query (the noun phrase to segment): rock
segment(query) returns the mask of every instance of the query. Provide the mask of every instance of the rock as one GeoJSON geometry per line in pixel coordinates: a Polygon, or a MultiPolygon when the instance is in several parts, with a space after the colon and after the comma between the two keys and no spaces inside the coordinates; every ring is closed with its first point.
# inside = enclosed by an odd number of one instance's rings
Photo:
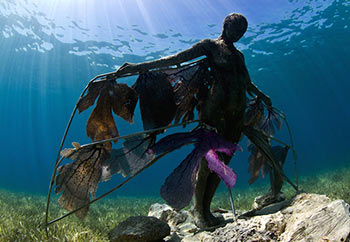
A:
{"type": "MultiPolygon", "coordinates": [[[[303,193],[298,195],[291,200],[273,204],[255,212],[265,214],[243,219],[239,219],[233,222],[228,222],[224,227],[216,228],[213,232],[200,230],[194,225],[193,218],[190,213],[186,213],[187,217],[185,221],[177,220],[177,225],[172,228],[172,237],[168,236],[166,241],[171,242],[176,242],[180,241],[187,242],[200,242],[239,241],[257,241],[261,242],[268,241],[277,241],[286,242],[292,241],[309,242],[350,241],[350,216],[349,205],[341,200],[332,201],[324,195],[308,194],[303,193]]],[[[167,211],[167,216],[162,215],[170,219],[180,215],[169,207],[163,211],[167,211]]],[[[224,217],[232,219],[232,214],[226,213],[224,217]]]]}
{"type": "Polygon", "coordinates": [[[122,222],[112,230],[111,230],[109,234],[109,238],[111,242],[145,242],[160,241],[167,236],[170,235],[170,227],[164,222],[154,217],[144,216],[134,216],[129,218],[122,222]]]}
{"type": "Polygon", "coordinates": [[[172,214],[174,210],[168,205],[167,204],[163,204],[155,203],[156,204],[152,204],[149,209],[148,216],[152,216],[157,218],[161,220],[162,221],[167,222],[167,218],[172,214]]]}
{"type": "Polygon", "coordinates": [[[198,227],[193,223],[184,223],[179,226],[179,230],[178,231],[182,234],[190,234],[195,232],[198,231],[198,227]]]}
{"type": "Polygon", "coordinates": [[[169,242],[181,242],[182,239],[181,238],[177,233],[172,233],[171,235],[164,238],[164,241],[169,242]]]}
{"type": "Polygon", "coordinates": [[[276,197],[271,193],[267,193],[269,194],[262,195],[255,198],[253,204],[253,209],[259,210],[271,204],[280,202],[285,200],[285,196],[283,193],[279,193],[276,197]]]}
{"type": "Polygon", "coordinates": [[[291,201],[289,200],[285,200],[283,201],[271,204],[256,211],[255,214],[256,215],[265,215],[275,213],[290,205],[291,201]]]}
{"type": "Polygon", "coordinates": [[[194,235],[192,235],[188,236],[183,238],[181,242],[199,242],[197,241],[209,242],[213,241],[213,236],[210,234],[212,233],[206,232],[205,231],[194,235]]]}
{"type": "Polygon", "coordinates": [[[350,223],[349,204],[347,204],[342,200],[338,200],[332,201],[324,195],[308,194],[300,194],[295,198],[291,207],[293,211],[287,210],[286,216],[286,227],[284,232],[281,237],[282,241],[340,241],[345,241],[350,238],[350,223]]]}
{"type": "Polygon", "coordinates": [[[194,225],[194,220],[190,213],[187,211],[182,210],[178,212],[176,211],[168,205],[164,204],[159,204],[157,203],[150,206],[148,216],[152,216],[157,218],[164,222],[166,222],[170,227],[172,232],[177,231],[178,231],[181,226],[177,226],[185,223],[189,224],[189,223],[194,225]]]}

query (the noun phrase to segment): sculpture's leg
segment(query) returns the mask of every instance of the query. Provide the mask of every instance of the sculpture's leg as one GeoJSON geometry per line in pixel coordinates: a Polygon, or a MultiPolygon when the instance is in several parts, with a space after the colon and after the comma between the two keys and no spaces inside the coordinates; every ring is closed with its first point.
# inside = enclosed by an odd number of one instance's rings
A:
{"type": "Polygon", "coordinates": [[[207,185],[207,180],[210,173],[209,168],[208,168],[206,159],[203,158],[200,163],[199,169],[197,174],[197,178],[196,185],[194,193],[194,198],[193,203],[194,201],[193,214],[195,218],[196,224],[196,225],[201,228],[210,227],[209,222],[207,218],[206,217],[204,207],[204,202],[203,202],[206,189],[207,185]]]}
{"type": "MultiPolygon", "coordinates": [[[[220,224],[221,220],[218,218],[214,217],[210,211],[210,205],[216,190],[220,182],[220,178],[214,173],[211,173],[207,165],[206,159],[202,159],[200,165],[199,170],[197,174],[197,179],[196,186],[194,194],[194,204],[193,213],[196,220],[197,226],[202,228],[214,226],[220,224]]],[[[219,115],[211,115],[209,121],[204,123],[214,124],[219,134],[228,140],[232,141],[233,143],[237,143],[240,139],[242,134],[243,120],[244,108],[241,112],[237,112],[236,116],[229,115],[225,115],[223,112],[219,115]],[[225,116],[225,119],[221,119],[222,116],[225,116]]],[[[220,159],[227,165],[230,161],[232,157],[224,154],[219,154],[220,159]]],[[[218,105],[214,106],[218,108],[218,105]]]]}
{"type": "MultiPolygon", "coordinates": [[[[279,171],[275,169],[271,169],[271,171],[270,178],[272,179],[271,184],[271,189],[276,199],[279,200],[284,199],[280,197],[282,193],[281,192],[282,187],[284,182],[284,179],[282,175],[279,171]]],[[[281,165],[281,170],[285,162],[289,148],[289,146],[285,146],[283,149],[283,151],[282,153],[280,148],[279,151],[281,151],[277,154],[280,154],[276,156],[280,165],[281,165]]],[[[276,149],[278,149],[278,147],[273,147],[276,149]]]]}
{"type": "Polygon", "coordinates": [[[271,191],[274,197],[275,196],[276,196],[278,192],[277,189],[277,187],[275,185],[275,170],[272,168],[271,168],[269,176],[270,178],[270,185],[271,191]]]}
{"type": "Polygon", "coordinates": [[[285,199],[285,198],[281,191],[284,181],[283,177],[277,170],[273,169],[271,169],[270,178],[271,188],[272,194],[274,197],[276,201],[280,201],[285,199]]]}
{"type": "Polygon", "coordinates": [[[259,209],[272,203],[278,202],[286,199],[281,191],[284,179],[295,188],[297,188],[283,172],[282,167],[284,161],[283,159],[282,164],[276,161],[272,149],[268,140],[266,136],[260,131],[248,126],[245,126],[244,131],[245,134],[249,139],[252,143],[254,143],[267,158],[268,164],[271,168],[270,177],[271,193],[257,197],[255,200],[255,207],[259,209]]]}
{"type": "Polygon", "coordinates": [[[271,168],[270,175],[270,185],[271,191],[263,195],[261,195],[255,198],[253,207],[256,209],[260,209],[273,203],[279,202],[285,200],[285,196],[281,191],[283,184],[283,178],[278,170],[271,168]]]}
{"type": "MultiPolygon", "coordinates": [[[[215,217],[210,210],[210,206],[216,190],[220,182],[220,178],[214,173],[210,172],[205,159],[202,159],[200,165],[197,177],[197,184],[195,189],[194,198],[194,204],[193,213],[196,220],[197,226],[204,228],[214,226],[219,224],[222,222],[220,218],[215,217]]],[[[232,157],[226,155],[220,154],[220,159],[226,164],[228,164],[232,157]]]]}
{"type": "MultiPolygon", "coordinates": [[[[220,182],[220,178],[214,173],[210,173],[208,177],[207,182],[206,190],[204,195],[203,202],[204,213],[208,220],[211,226],[219,224],[222,221],[218,218],[212,215],[210,211],[210,206],[218,186],[220,182]]],[[[224,154],[219,154],[220,160],[224,162],[227,166],[228,165],[232,157],[224,154]]]]}

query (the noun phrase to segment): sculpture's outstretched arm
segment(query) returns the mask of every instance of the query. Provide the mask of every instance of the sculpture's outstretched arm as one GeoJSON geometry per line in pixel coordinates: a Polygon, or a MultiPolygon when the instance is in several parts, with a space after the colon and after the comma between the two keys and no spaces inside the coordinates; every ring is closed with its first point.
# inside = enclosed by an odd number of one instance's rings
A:
{"type": "Polygon", "coordinates": [[[130,63],[126,63],[119,68],[115,74],[120,75],[131,73],[141,73],[152,69],[170,66],[178,65],[184,62],[197,58],[206,54],[209,42],[211,41],[209,39],[205,39],[195,44],[188,49],[183,51],[176,54],[161,58],[157,60],[145,62],[137,64],[130,63]]]}

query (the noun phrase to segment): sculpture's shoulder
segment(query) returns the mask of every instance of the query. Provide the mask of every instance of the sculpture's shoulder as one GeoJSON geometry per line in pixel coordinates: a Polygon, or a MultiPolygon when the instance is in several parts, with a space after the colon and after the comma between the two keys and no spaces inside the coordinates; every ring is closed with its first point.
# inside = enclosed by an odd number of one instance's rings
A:
{"type": "Polygon", "coordinates": [[[213,39],[204,39],[198,42],[199,43],[203,45],[217,45],[217,40],[213,39]]]}
{"type": "Polygon", "coordinates": [[[244,60],[244,56],[243,52],[237,49],[236,49],[239,56],[244,60]]]}
{"type": "Polygon", "coordinates": [[[196,43],[193,47],[198,47],[202,49],[207,53],[212,51],[217,45],[217,41],[214,39],[204,39],[196,43]]]}

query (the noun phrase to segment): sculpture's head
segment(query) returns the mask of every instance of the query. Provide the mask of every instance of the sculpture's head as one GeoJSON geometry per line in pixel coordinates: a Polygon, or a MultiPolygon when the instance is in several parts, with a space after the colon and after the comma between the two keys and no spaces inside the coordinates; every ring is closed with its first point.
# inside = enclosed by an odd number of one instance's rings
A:
{"type": "Polygon", "coordinates": [[[246,18],[242,15],[238,13],[231,13],[224,19],[222,32],[221,37],[226,40],[234,42],[236,42],[243,36],[247,29],[248,25],[246,18]]]}

